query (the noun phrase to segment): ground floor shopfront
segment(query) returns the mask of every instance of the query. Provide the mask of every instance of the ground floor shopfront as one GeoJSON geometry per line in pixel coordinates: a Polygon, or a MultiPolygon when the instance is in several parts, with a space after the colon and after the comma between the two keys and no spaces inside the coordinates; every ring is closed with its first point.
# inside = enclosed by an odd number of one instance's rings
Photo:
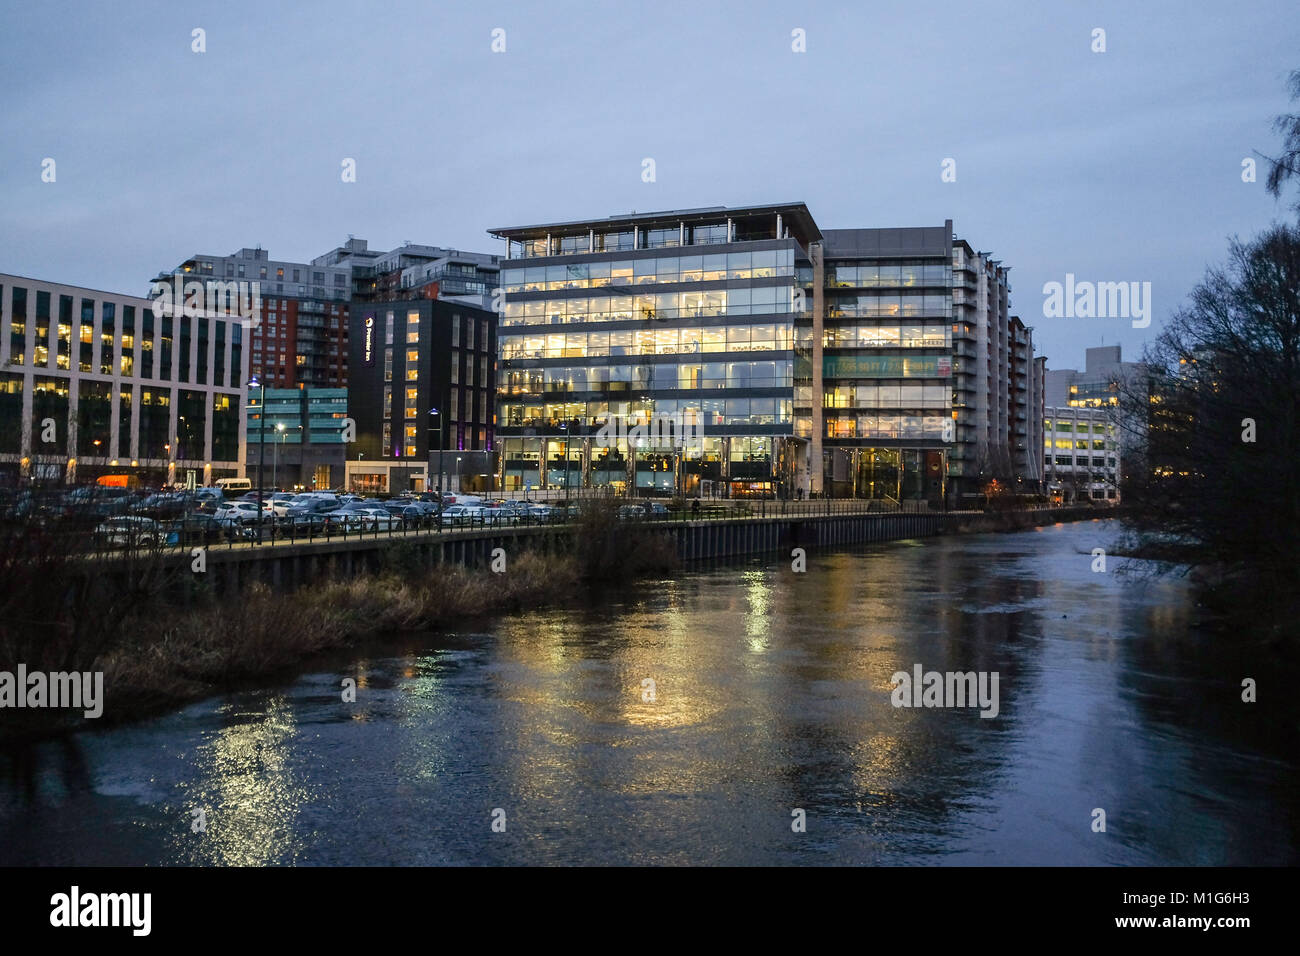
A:
{"type": "Polygon", "coordinates": [[[665,444],[646,447],[621,440],[604,444],[594,436],[503,437],[498,442],[498,485],[507,495],[537,491],[597,489],[621,496],[729,498],[795,498],[806,485],[807,442],[787,436],[711,436],[695,438],[684,447],[665,444]]]}
{"type": "MultiPolygon", "coordinates": [[[[617,495],[671,497],[796,499],[816,494],[808,462],[813,448],[808,440],[786,436],[710,436],[698,439],[696,448],[629,448],[624,441],[607,448],[590,436],[558,436],[501,438],[497,468],[498,487],[507,494],[574,489],[601,489],[617,495]]],[[[938,448],[823,447],[821,494],[826,497],[925,500],[941,508],[947,490],[945,449],[938,448]]]]}
{"type": "Polygon", "coordinates": [[[941,507],[948,491],[946,450],[942,448],[919,448],[835,446],[823,449],[823,487],[827,497],[905,500],[925,500],[933,507],[941,507]]]}

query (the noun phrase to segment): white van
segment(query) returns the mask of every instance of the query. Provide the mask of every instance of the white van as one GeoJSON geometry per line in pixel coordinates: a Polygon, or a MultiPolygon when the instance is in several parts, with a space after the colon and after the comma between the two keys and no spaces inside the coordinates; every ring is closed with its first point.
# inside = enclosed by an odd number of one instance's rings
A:
{"type": "Polygon", "coordinates": [[[223,493],[244,492],[252,490],[252,486],[251,479],[246,477],[242,478],[221,478],[216,480],[216,487],[222,490],[223,493]]]}

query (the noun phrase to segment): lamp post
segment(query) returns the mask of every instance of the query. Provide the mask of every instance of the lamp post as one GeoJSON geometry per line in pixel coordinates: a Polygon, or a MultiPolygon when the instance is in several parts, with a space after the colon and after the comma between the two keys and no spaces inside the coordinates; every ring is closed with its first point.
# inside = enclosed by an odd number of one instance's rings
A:
{"type": "Polygon", "coordinates": [[[564,433],[564,437],[563,452],[565,460],[564,480],[566,493],[565,496],[566,508],[570,500],[569,482],[570,484],[569,472],[570,470],[568,449],[569,441],[569,422],[560,422],[560,427],[564,433]]]}
{"type": "MultiPolygon", "coordinates": [[[[273,445],[273,471],[272,492],[278,490],[278,482],[277,478],[278,464],[278,449],[273,445]]],[[[277,423],[275,427],[281,438],[281,446],[283,446],[286,435],[285,425],[282,423],[277,423]]]]}
{"type": "MultiPolygon", "coordinates": [[[[442,464],[443,426],[440,411],[436,408],[430,408],[429,415],[437,417],[437,426],[429,426],[429,431],[436,431],[438,436],[438,453],[437,476],[437,485],[435,489],[441,501],[442,489],[442,464]]],[[[429,462],[432,469],[432,455],[429,462]]]]}
{"type": "Polygon", "coordinates": [[[259,546],[262,542],[263,525],[262,518],[262,509],[263,499],[262,490],[264,470],[264,441],[265,419],[264,398],[265,386],[255,374],[249,381],[249,385],[256,386],[259,390],[258,408],[259,416],[259,457],[257,498],[258,530],[257,539],[259,546]]]}
{"type": "Polygon", "coordinates": [[[461,462],[461,458],[457,456],[456,462],[457,484],[457,493],[459,493],[461,489],[460,486],[460,475],[461,471],[460,466],[461,462]]]}

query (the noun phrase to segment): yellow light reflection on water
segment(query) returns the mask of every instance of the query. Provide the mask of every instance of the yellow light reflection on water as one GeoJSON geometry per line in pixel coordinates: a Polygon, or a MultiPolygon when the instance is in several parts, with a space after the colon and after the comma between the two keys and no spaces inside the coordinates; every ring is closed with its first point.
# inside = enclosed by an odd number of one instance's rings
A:
{"type": "Polygon", "coordinates": [[[282,695],[269,699],[264,713],[242,713],[231,715],[235,722],[221,730],[194,752],[196,780],[180,797],[182,815],[189,824],[194,809],[204,810],[206,831],[195,834],[188,824],[177,841],[183,855],[222,865],[251,866],[293,862],[299,848],[299,811],[312,797],[312,789],[285,762],[297,727],[292,707],[282,695]]]}

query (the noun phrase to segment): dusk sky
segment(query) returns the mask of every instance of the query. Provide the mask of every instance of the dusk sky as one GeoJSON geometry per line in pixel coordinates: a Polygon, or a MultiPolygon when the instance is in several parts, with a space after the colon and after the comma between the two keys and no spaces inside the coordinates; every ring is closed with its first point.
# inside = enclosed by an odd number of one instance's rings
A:
{"type": "Polygon", "coordinates": [[[307,260],[355,235],[384,250],[408,241],[503,253],[488,228],[677,208],[805,201],[822,228],[936,225],[951,217],[958,235],[1011,266],[1012,307],[1031,327],[1050,368],[1080,367],[1085,346],[1120,343],[1132,359],[1225,248],[1229,235],[1247,236],[1292,212],[1265,192],[1263,154],[1277,153],[1273,116],[1299,108],[1286,99],[1285,76],[1300,65],[1300,6],[1283,0],[1242,5],[1179,2],[890,4],[690,3],[426,3],[210,4],[199,14],[168,3],[9,5],[0,18],[6,136],[0,148],[4,202],[0,271],[144,296],[150,278],[195,253],[222,254],[258,244],[278,259],[307,260]],[[1141,331],[1125,319],[1044,319],[1042,286],[1068,273],[1082,280],[1152,282],[1155,322],[1141,331]],[[1242,159],[1259,160],[1258,182],[1242,182],[1242,159]],[[341,182],[343,159],[356,159],[356,183],[341,182]],[[193,29],[206,30],[206,53],[191,51],[193,29]],[[956,182],[941,182],[943,159],[956,160],[956,182]],[[1105,29],[1106,52],[1093,53],[1093,28],[1105,29]],[[644,158],[655,160],[656,182],[641,181],[644,158]],[[56,160],[56,182],[41,181],[46,157],[56,160]],[[490,49],[495,28],[505,30],[505,53],[490,49]],[[806,53],[792,51],[794,29],[806,32],[806,53]]]}

